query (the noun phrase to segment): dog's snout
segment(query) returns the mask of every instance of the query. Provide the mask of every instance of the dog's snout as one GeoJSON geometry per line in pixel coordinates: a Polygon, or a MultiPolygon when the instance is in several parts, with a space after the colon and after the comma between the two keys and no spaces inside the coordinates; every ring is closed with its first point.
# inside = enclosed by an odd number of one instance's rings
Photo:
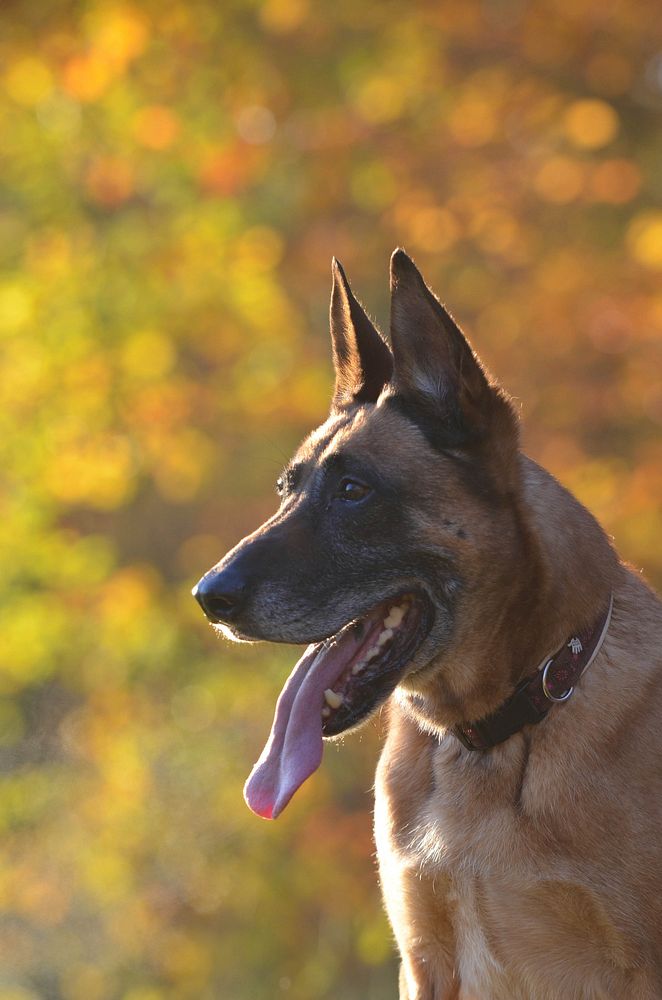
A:
{"type": "Polygon", "coordinates": [[[204,576],[193,589],[192,593],[197,600],[208,619],[215,623],[232,622],[237,618],[242,609],[246,592],[246,583],[242,575],[235,568],[229,567],[219,572],[211,571],[204,576]]]}

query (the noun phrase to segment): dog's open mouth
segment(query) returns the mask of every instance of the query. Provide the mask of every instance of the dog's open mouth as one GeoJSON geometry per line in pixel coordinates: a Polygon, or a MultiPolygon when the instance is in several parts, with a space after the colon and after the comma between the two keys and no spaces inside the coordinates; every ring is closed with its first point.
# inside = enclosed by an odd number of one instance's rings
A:
{"type": "Polygon", "coordinates": [[[245,797],[250,809],[266,818],[275,818],[285,807],[296,790],[319,766],[322,756],[322,738],[338,735],[360,722],[391,694],[432,624],[432,614],[429,600],[419,591],[411,591],[383,601],[362,617],[351,622],[327,640],[309,646],[295,666],[280,695],[270,737],[246,784],[245,797]]]}
{"type": "Polygon", "coordinates": [[[345,627],[340,633],[323,643],[321,651],[324,656],[340,653],[344,664],[342,671],[332,684],[324,690],[324,704],[321,709],[323,737],[337,736],[359,722],[390,695],[429,627],[428,603],[420,594],[410,593],[384,601],[363,618],[345,627]]]}

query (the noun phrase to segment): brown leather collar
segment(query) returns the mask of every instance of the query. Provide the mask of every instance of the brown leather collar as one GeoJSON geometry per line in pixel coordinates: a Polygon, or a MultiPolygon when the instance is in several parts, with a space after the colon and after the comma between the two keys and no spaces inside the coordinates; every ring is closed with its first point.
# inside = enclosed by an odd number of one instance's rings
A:
{"type": "Polygon", "coordinates": [[[450,730],[468,750],[487,750],[504,741],[527,725],[539,723],[547,714],[553,704],[565,701],[570,697],[578,680],[596,656],[606,635],[611,618],[613,599],[613,594],[607,606],[595,624],[571,637],[558,651],[548,658],[537,672],[521,681],[512,696],[492,714],[476,722],[458,724],[450,730]]]}

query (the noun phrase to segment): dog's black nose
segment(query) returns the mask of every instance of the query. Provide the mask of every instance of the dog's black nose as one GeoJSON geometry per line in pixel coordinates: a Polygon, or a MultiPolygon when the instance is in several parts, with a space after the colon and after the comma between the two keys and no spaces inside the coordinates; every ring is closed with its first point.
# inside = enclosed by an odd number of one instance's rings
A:
{"type": "Polygon", "coordinates": [[[238,616],[243,605],[246,588],[244,578],[231,566],[219,572],[211,571],[204,576],[192,590],[192,594],[198,601],[208,619],[214,623],[231,622],[238,616]]]}

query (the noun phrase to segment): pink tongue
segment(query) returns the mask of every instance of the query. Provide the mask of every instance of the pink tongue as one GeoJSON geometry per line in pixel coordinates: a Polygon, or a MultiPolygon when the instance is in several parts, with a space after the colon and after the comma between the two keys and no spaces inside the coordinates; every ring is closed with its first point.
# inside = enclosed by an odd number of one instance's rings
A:
{"type": "Polygon", "coordinates": [[[346,667],[350,658],[346,647],[350,644],[354,653],[354,642],[351,634],[346,634],[333,646],[325,649],[318,644],[310,645],[296,664],[279,697],[270,736],[244,787],[244,797],[252,811],[264,818],[274,819],[282,812],[296,791],[321,763],[323,748],[321,711],[324,705],[324,691],[332,686],[346,667]]]}

